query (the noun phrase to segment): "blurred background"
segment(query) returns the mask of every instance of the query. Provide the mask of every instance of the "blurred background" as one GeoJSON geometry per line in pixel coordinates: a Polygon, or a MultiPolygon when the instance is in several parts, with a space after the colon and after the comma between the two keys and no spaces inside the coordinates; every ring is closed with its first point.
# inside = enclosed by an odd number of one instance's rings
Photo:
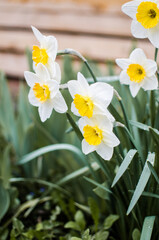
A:
{"type": "MultiPolygon", "coordinates": [[[[131,19],[121,12],[121,5],[128,1],[124,0],[46,0],[0,0],[0,69],[5,72],[12,85],[13,92],[16,92],[17,80],[22,79],[24,71],[28,69],[28,65],[26,55],[26,47],[31,50],[33,45],[39,45],[33,34],[30,26],[32,25],[36,27],[44,34],[49,35],[53,35],[57,38],[59,45],[59,50],[66,48],[72,48],[78,51],[86,57],[98,63],[103,71],[105,76],[106,74],[105,70],[107,61],[114,62],[114,59],[122,57],[127,57],[132,49],[137,46],[143,48],[149,57],[153,57],[154,53],[153,47],[149,44],[147,40],[142,40],[138,41],[133,38],[130,31],[131,19]]],[[[115,68],[117,74],[119,70],[115,68]]]]}

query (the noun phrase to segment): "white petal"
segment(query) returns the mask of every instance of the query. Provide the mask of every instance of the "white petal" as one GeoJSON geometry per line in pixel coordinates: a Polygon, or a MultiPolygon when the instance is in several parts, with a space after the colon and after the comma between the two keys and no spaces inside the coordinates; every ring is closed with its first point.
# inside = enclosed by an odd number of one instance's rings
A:
{"type": "Polygon", "coordinates": [[[55,73],[54,73],[52,78],[58,82],[60,85],[61,79],[61,70],[59,64],[56,62],[54,62],[55,68],[55,73]]]}
{"type": "Polygon", "coordinates": [[[148,36],[148,30],[144,28],[141,24],[142,23],[137,22],[139,21],[133,20],[131,26],[131,31],[133,36],[137,38],[142,38],[140,39],[147,38],[148,36]]]}
{"type": "Polygon", "coordinates": [[[146,90],[153,90],[158,88],[158,81],[156,76],[154,75],[150,77],[145,77],[144,81],[143,79],[144,82],[142,86],[143,89],[146,90]]]}
{"type": "Polygon", "coordinates": [[[47,100],[47,101],[41,104],[38,109],[39,110],[39,114],[42,122],[46,121],[49,117],[50,118],[53,108],[53,106],[51,102],[52,101],[47,100]]]}
{"type": "Polygon", "coordinates": [[[99,83],[95,83],[91,85],[90,84],[89,91],[89,96],[92,98],[93,102],[97,99],[97,100],[102,102],[103,100],[105,103],[106,107],[109,105],[113,97],[114,91],[113,87],[106,83],[102,83],[98,82],[99,83]]]}
{"type": "Polygon", "coordinates": [[[31,87],[33,87],[36,82],[37,84],[40,80],[38,76],[34,73],[27,71],[25,71],[24,74],[24,76],[28,85],[31,87]]]}
{"type": "Polygon", "coordinates": [[[157,27],[149,29],[148,33],[148,37],[152,44],[157,48],[159,48],[159,24],[157,27]]]}
{"type": "Polygon", "coordinates": [[[147,59],[145,54],[143,50],[139,48],[135,48],[137,49],[133,50],[131,54],[130,53],[130,58],[133,62],[134,63],[141,64],[142,65],[147,59]]]}
{"type": "Polygon", "coordinates": [[[113,152],[113,148],[111,147],[109,147],[103,143],[101,143],[101,144],[97,146],[96,151],[104,160],[110,160],[112,158],[113,152]]]}
{"type": "Polygon", "coordinates": [[[136,18],[137,9],[139,4],[139,1],[131,1],[127,3],[125,3],[122,7],[122,11],[130,17],[134,19],[135,18],[136,18]]]}
{"type": "Polygon", "coordinates": [[[148,77],[154,75],[156,73],[157,69],[157,65],[155,61],[153,60],[147,59],[144,65],[144,69],[146,70],[146,74],[148,77]]]}
{"type": "Polygon", "coordinates": [[[79,116],[80,116],[80,115],[77,108],[76,109],[75,105],[73,101],[71,105],[71,111],[75,114],[73,115],[79,116]]]}
{"type": "Polygon", "coordinates": [[[54,98],[52,100],[53,106],[56,111],[57,112],[61,113],[65,113],[68,109],[68,108],[64,99],[61,93],[59,91],[54,98]]]}
{"type": "Polygon", "coordinates": [[[87,126],[87,118],[85,117],[83,117],[79,119],[78,124],[79,127],[81,132],[82,132],[82,135],[84,133],[83,129],[86,124],[87,126]]]}
{"type": "Polygon", "coordinates": [[[103,141],[107,146],[112,147],[118,146],[120,143],[119,139],[116,137],[116,135],[111,131],[107,131],[109,130],[105,131],[103,129],[103,141]]]}
{"type": "Polygon", "coordinates": [[[89,85],[85,77],[79,72],[78,71],[77,77],[79,84],[80,82],[81,88],[82,86],[85,90],[86,89],[90,86],[89,85]]]}
{"type": "Polygon", "coordinates": [[[130,87],[130,91],[133,97],[135,97],[137,94],[140,88],[140,85],[137,83],[131,83],[130,87]]]}
{"type": "Polygon", "coordinates": [[[46,81],[50,80],[50,76],[48,71],[46,67],[41,63],[39,63],[36,68],[36,72],[37,76],[41,79],[42,82],[46,82],[46,81]]]}
{"type": "Polygon", "coordinates": [[[127,85],[131,84],[131,81],[129,76],[128,75],[126,70],[123,70],[120,74],[120,78],[119,76],[120,80],[121,85],[122,84],[126,84],[127,85]]]}
{"type": "Polygon", "coordinates": [[[37,107],[41,105],[39,104],[41,104],[35,96],[33,91],[31,88],[28,95],[28,98],[31,105],[32,103],[32,105],[37,107]]]}
{"type": "Polygon", "coordinates": [[[130,59],[126,59],[122,58],[123,59],[116,59],[116,62],[119,67],[125,70],[128,68],[128,67],[132,62],[131,63],[130,59]]]}
{"type": "Polygon", "coordinates": [[[82,141],[82,149],[83,153],[87,155],[88,154],[96,150],[96,146],[92,145],[89,145],[85,140],[84,138],[82,141]]]}
{"type": "Polygon", "coordinates": [[[31,27],[33,32],[38,41],[41,42],[43,40],[44,36],[45,35],[42,35],[38,29],[32,26],[31,27]]]}
{"type": "Polygon", "coordinates": [[[112,114],[107,110],[109,109],[106,109],[105,112],[105,114],[110,121],[113,122],[115,121],[115,119],[112,114]]]}
{"type": "Polygon", "coordinates": [[[113,125],[112,123],[107,116],[102,114],[97,114],[99,115],[95,115],[91,118],[88,120],[90,121],[92,125],[96,125],[101,129],[105,129],[109,131],[112,131],[113,125]]]}
{"type": "Polygon", "coordinates": [[[45,83],[48,85],[50,93],[50,97],[51,99],[54,98],[59,91],[59,83],[57,81],[53,80],[50,80],[45,83]]]}
{"type": "Polygon", "coordinates": [[[57,50],[58,46],[56,38],[52,36],[47,36],[47,37],[45,36],[43,43],[41,47],[47,49],[47,53],[49,57],[51,57],[54,61],[55,59],[57,54],[57,50]]]}

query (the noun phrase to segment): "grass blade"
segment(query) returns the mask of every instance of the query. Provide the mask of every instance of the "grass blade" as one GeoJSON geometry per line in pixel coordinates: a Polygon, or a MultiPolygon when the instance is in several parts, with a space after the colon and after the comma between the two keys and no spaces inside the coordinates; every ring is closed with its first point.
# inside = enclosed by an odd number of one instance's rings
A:
{"type": "MultiPolygon", "coordinates": [[[[70,181],[71,181],[76,178],[81,176],[86,173],[90,170],[89,167],[85,167],[81,168],[77,170],[66,176],[57,182],[58,185],[62,185],[70,181]]],[[[99,167],[96,163],[92,163],[91,166],[94,171],[98,170],[99,168],[99,167]]]]}
{"type": "Polygon", "coordinates": [[[84,156],[83,154],[80,150],[80,149],[70,144],[53,144],[55,145],[50,145],[39,149],[28,154],[23,157],[22,158],[17,164],[20,165],[24,164],[29,162],[37,157],[49,152],[60,150],[68,150],[78,155],[82,160],[84,156]]]}
{"type": "Polygon", "coordinates": [[[147,162],[149,168],[154,177],[158,184],[159,184],[159,178],[154,168],[150,162],[147,162]]]}
{"type": "Polygon", "coordinates": [[[145,218],[143,226],[140,240],[150,240],[151,238],[153,228],[155,219],[155,216],[150,216],[145,218]]]}
{"type": "Polygon", "coordinates": [[[153,166],[155,158],[155,154],[153,153],[149,153],[148,157],[143,170],[137,185],[132,198],[129,206],[127,211],[127,215],[129,214],[136,204],[138,200],[142,194],[142,192],[143,192],[146,185],[149,179],[151,172],[148,166],[147,161],[149,161],[153,166]]]}
{"type": "Polygon", "coordinates": [[[84,178],[84,179],[96,186],[106,191],[107,192],[111,193],[112,195],[112,191],[107,188],[101,184],[96,182],[96,181],[93,180],[89,178],[85,177],[84,178]]]}
{"type": "Polygon", "coordinates": [[[133,126],[138,128],[142,130],[149,131],[149,127],[150,128],[148,125],[132,120],[130,120],[130,124],[133,126]]]}
{"type": "Polygon", "coordinates": [[[128,167],[134,157],[137,152],[137,150],[133,149],[131,149],[127,154],[118,170],[118,171],[113,181],[112,186],[113,187],[118,181],[124,173],[128,167]]]}

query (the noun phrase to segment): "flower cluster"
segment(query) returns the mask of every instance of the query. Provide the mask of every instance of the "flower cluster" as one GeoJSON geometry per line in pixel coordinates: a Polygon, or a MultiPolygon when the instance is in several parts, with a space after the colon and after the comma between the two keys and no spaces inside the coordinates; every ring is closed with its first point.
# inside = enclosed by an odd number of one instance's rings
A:
{"type": "Polygon", "coordinates": [[[68,109],[64,99],[60,91],[61,71],[59,66],[57,62],[55,62],[56,57],[57,53],[57,41],[55,37],[51,36],[45,36],[40,33],[35,27],[32,27],[35,36],[39,42],[40,46],[33,46],[32,58],[33,60],[33,66],[35,73],[30,72],[26,70],[24,74],[27,83],[30,87],[29,96],[28,94],[29,101],[32,105],[38,107],[40,117],[42,122],[46,121],[51,115],[53,109],[60,113],[65,113],[68,109]]]}
{"type": "MultiPolygon", "coordinates": [[[[81,73],[78,73],[77,80],[70,80],[68,83],[68,89],[73,99],[71,109],[74,114],[81,117],[78,123],[84,138],[82,142],[82,149],[85,154],[95,151],[105,160],[110,160],[113,154],[113,148],[119,144],[119,139],[113,134],[113,124],[114,118],[107,109],[113,97],[113,87],[105,83],[98,82],[91,85],[89,85],[87,81],[81,73]]],[[[61,74],[59,65],[55,62],[57,53],[57,41],[55,37],[42,35],[35,27],[31,27],[35,36],[39,42],[40,46],[33,46],[32,58],[33,62],[34,73],[27,71],[24,74],[27,83],[30,87],[29,96],[28,94],[29,101],[32,105],[38,107],[40,117],[42,122],[43,122],[50,117],[53,109],[59,113],[63,113],[67,111],[67,106],[63,97],[60,91],[60,86],[61,74]]]]}
{"type": "MultiPolygon", "coordinates": [[[[130,86],[130,91],[133,97],[135,97],[140,89],[141,87],[145,90],[153,90],[158,88],[158,82],[157,78],[155,74],[157,70],[157,65],[155,61],[147,59],[142,49],[137,48],[133,51],[128,59],[117,59],[116,62],[123,70],[120,75],[120,81],[122,84],[126,84],[130,86]]],[[[155,47],[159,49],[159,6],[156,0],[144,0],[146,1],[138,0],[133,0],[123,5],[122,9],[124,13],[125,13],[133,19],[131,27],[131,31],[134,37],[139,38],[148,38],[155,47]]]]}
{"type": "Polygon", "coordinates": [[[111,101],[113,97],[113,87],[105,83],[98,82],[91,85],[89,85],[87,81],[81,73],[78,73],[78,77],[77,80],[72,80],[68,82],[68,88],[73,100],[71,107],[72,112],[76,115],[81,117],[79,120],[79,127],[82,133],[84,138],[82,142],[82,151],[86,154],[95,151],[105,160],[110,160],[113,154],[113,148],[119,144],[118,138],[114,135],[113,131],[113,124],[114,118],[107,109],[107,108],[111,101]]]}

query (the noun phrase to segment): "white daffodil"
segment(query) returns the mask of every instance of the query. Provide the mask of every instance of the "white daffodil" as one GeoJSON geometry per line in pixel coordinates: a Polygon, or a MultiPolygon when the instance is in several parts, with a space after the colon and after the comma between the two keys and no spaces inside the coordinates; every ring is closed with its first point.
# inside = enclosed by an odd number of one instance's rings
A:
{"type": "Polygon", "coordinates": [[[130,85],[130,90],[133,97],[135,97],[140,89],[141,87],[145,90],[152,90],[157,89],[158,85],[158,81],[156,76],[155,74],[157,70],[157,65],[155,61],[146,58],[146,57],[142,49],[138,48],[131,53],[129,59],[116,59],[116,62],[123,70],[120,75],[120,83],[130,85]]]}
{"type": "Polygon", "coordinates": [[[72,111],[75,115],[84,117],[85,116],[89,118],[93,116],[94,114],[98,114],[102,113],[106,115],[112,121],[114,121],[114,119],[107,109],[107,108],[111,101],[113,96],[113,87],[108,84],[99,82],[89,85],[87,81],[84,76],[80,73],[78,73],[78,80],[72,80],[68,82],[68,88],[73,100],[71,107],[72,111]]]}
{"type": "Polygon", "coordinates": [[[157,0],[134,0],[127,3],[122,6],[122,11],[126,14],[133,19],[131,27],[131,31],[134,37],[139,38],[148,38],[151,42],[156,48],[159,48],[159,1],[157,0]]]}
{"type": "MultiPolygon", "coordinates": [[[[58,45],[56,38],[52,36],[45,36],[42,34],[41,34],[39,30],[32,26],[32,29],[35,36],[39,42],[40,44],[40,46],[33,46],[32,57],[34,69],[35,69],[39,62],[46,66],[51,76],[51,78],[55,79],[55,76],[59,74],[56,74],[56,71],[60,71],[59,66],[55,61],[57,53],[58,45]]],[[[56,79],[57,80],[59,81],[59,79],[56,79]]]]}
{"type": "Polygon", "coordinates": [[[63,113],[67,111],[67,106],[63,97],[59,90],[59,83],[55,80],[50,78],[50,75],[47,69],[43,64],[39,63],[36,68],[36,73],[28,72],[30,71],[25,71],[24,75],[27,83],[31,88],[28,95],[29,101],[32,105],[38,107],[40,117],[42,122],[46,121],[51,115],[53,109],[59,113],[63,113]]]}
{"type": "Polygon", "coordinates": [[[91,152],[95,151],[105,160],[110,160],[113,154],[113,148],[118,145],[120,143],[118,139],[112,131],[113,130],[113,126],[111,121],[104,115],[96,115],[91,118],[84,117],[79,119],[79,127],[82,133],[84,138],[82,141],[82,150],[84,154],[88,154],[91,152]]]}

